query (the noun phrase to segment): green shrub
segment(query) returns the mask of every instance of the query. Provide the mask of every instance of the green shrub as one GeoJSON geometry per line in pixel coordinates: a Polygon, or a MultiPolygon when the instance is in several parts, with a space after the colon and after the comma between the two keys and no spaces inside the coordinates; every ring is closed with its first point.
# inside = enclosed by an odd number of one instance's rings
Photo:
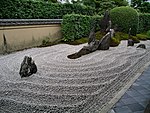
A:
{"type": "MultiPolygon", "coordinates": [[[[65,42],[68,44],[75,45],[84,44],[82,43],[87,43],[88,42],[88,38],[86,37],[87,38],[83,38],[77,39],[73,41],[65,42]]],[[[119,38],[113,37],[110,42],[110,46],[113,47],[117,46],[121,43],[120,42],[119,38]]],[[[103,32],[97,31],[95,34],[97,40],[100,40],[105,34],[103,32]]]]}
{"type": "Polygon", "coordinates": [[[99,31],[95,33],[95,36],[97,40],[100,40],[105,34],[106,33],[102,32],[99,31]]]}
{"type": "Polygon", "coordinates": [[[147,40],[148,36],[143,34],[137,34],[136,37],[140,40],[147,40]]]}
{"type": "MultiPolygon", "coordinates": [[[[121,36],[120,38],[121,34],[120,36],[121,33],[119,32],[114,34],[116,35],[115,36],[111,38],[110,42],[110,46],[113,47],[118,46],[120,43],[121,36]]],[[[103,32],[97,31],[99,32],[96,32],[95,36],[96,34],[96,39],[99,40],[103,39],[101,38],[106,34],[103,32]]]]}
{"type": "Polygon", "coordinates": [[[147,32],[147,37],[148,35],[147,39],[150,40],[150,30],[148,31],[147,32]]]}
{"type": "Polygon", "coordinates": [[[55,45],[61,43],[61,39],[57,38],[59,39],[55,39],[49,36],[46,36],[45,38],[44,36],[41,44],[39,47],[45,47],[55,45]]]}
{"type": "Polygon", "coordinates": [[[135,43],[140,43],[140,40],[135,36],[131,36],[131,38],[134,42],[135,43]]]}
{"type": "Polygon", "coordinates": [[[118,38],[112,37],[110,41],[110,46],[113,47],[118,46],[120,44],[120,40],[118,38]]]}
{"type": "Polygon", "coordinates": [[[66,41],[73,41],[77,39],[79,39],[83,37],[87,37],[88,36],[93,25],[96,25],[98,28],[98,22],[100,21],[101,17],[102,16],[88,16],[76,14],[68,14],[70,15],[66,15],[63,17],[62,28],[63,40],[66,41]]]}
{"type": "Polygon", "coordinates": [[[49,37],[45,37],[42,41],[42,45],[44,46],[48,46],[50,43],[50,38],[49,37]]]}
{"type": "Polygon", "coordinates": [[[88,38],[87,37],[85,38],[81,38],[73,41],[65,42],[66,43],[72,45],[76,45],[83,44],[88,42],[88,38]]]}
{"type": "Polygon", "coordinates": [[[95,8],[78,4],[64,4],[47,2],[31,0],[0,0],[0,18],[3,19],[37,19],[56,19],[62,19],[63,15],[68,14],[74,13],[78,14],[89,15],[94,15],[95,13],[95,8]]]}
{"type": "Polygon", "coordinates": [[[128,33],[130,27],[132,29],[131,31],[131,35],[136,35],[138,27],[138,14],[136,10],[130,7],[124,6],[120,6],[122,7],[117,7],[113,9],[110,11],[110,15],[112,22],[112,23],[114,26],[117,25],[119,30],[125,33],[128,33]]]}
{"type": "Polygon", "coordinates": [[[115,34],[115,38],[119,39],[120,40],[128,40],[128,34],[121,32],[116,32],[115,34]]]}
{"type": "Polygon", "coordinates": [[[140,33],[150,30],[150,13],[140,13],[139,16],[139,26],[138,33],[140,33]]]}

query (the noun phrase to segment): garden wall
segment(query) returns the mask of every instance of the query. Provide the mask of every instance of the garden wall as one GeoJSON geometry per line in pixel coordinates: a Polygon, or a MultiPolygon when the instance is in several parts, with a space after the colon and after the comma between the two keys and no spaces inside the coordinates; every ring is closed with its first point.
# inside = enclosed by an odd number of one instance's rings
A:
{"type": "Polygon", "coordinates": [[[55,20],[48,19],[44,20],[39,19],[37,20],[33,19],[15,20],[10,19],[6,20],[2,19],[0,21],[0,53],[4,53],[6,50],[7,48],[7,52],[10,52],[27,48],[39,46],[42,44],[42,40],[43,40],[46,38],[50,38],[51,43],[52,42],[57,40],[61,38],[62,38],[61,31],[61,26],[60,24],[62,20],[60,19],[53,19],[55,20]],[[4,41],[4,36],[5,34],[6,41],[4,41]],[[4,46],[5,45],[7,46],[4,46]]]}

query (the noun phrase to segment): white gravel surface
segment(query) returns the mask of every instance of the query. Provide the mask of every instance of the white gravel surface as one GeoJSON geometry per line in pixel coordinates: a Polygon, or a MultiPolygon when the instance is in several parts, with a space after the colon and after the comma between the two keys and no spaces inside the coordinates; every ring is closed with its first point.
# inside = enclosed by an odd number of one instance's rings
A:
{"type": "Polygon", "coordinates": [[[136,49],[137,44],[132,47],[127,47],[127,42],[123,40],[118,47],[112,47],[106,51],[96,51],[87,55],[85,55],[77,59],[68,59],[67,55],[74,53],[80,50],[85,44],[74,46],[73,45],[61,44],[49,47],[41,48],[34,48],[6,55],[0,55],[0,113],[95,113],[105,106],[114,96],[121,88],[127,84],[129,80],[133,78],[138,69],[150,60],[150,41],[140,41],[147,46],[147,49],[136,49]],[[25,78],[21,78],[19,74],[20,65],[25,55],[31,56],[37,65],[38,69],[37,73],[29,77],[25,78]]]}

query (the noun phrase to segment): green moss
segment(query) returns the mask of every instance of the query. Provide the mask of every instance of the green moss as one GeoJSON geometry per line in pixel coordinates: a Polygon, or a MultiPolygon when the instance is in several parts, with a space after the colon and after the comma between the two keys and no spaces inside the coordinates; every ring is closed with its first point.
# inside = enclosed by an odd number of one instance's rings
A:
{"type": "Polygon", "coordinates": [[[128,34],[121,32],[116,32],[115,34],[115,38],[119,39],[120,40],[127,40],[128,38],[128,34]]]}
{"type": "Polygon", "coordinates": [[[42,45],[44,46],[48,46],[50,43],[50,38],[49,37],[45,37],[42,41],[42,45]]]}
{"type": "Polygon", "coordinates": [[[112,37],[110,42],[110,46],[113,47],[118,46],[120,44],[120,40],[118,38],[112,37]]]}
{"type": "Polygon", "coordinates": [[[140,40],[135,36],[131,36],[131,38],[134,42],[135,43],[140,43],[140,40]]]}
{"type": "Polygon", "coordinates": [[[51,40],[53,39],[49,37],[45,37],[42,41],[42,44],[38,47],[45,47],[55,45],[61,43],[61,39],[51,40]]]}
{"type": "MultiPolygon", "coordinates": [[[[121,40],[127,40],[128,38],[128,34],[120,32],[116,32],[114,37],[111,38],[110,45],[112,47],[118,46],[119,45],[121,40]]],[[[75,45],[84,44],[82,43],[87,43],[88,41],[88,37],[84,38],[78,39],[74,41],[67,42],[67,44],[75,45]]],[[[96,39],[99,40],[106,34],[104,33],[99,31],[97,32],[96,32],[95,36],[96,34],[96,39]]],[[[131,40],[132,38],[135,43],[139,43],[140,42],[138,38],[135,36],[131,36],[131,40]]]]}
{"type": "MultiPolygon", "coordinates": [[[[112,47],[118,46],[120,43],[120,35],[123,33],[119,32],[115,34],[115,37],[111,38],[110,45],[112,47]]],[[[96,34],[96,39],[98,40],[102,39],[102,37],[106,34],[103,32],[97,31],[99,32],[96,32],[95,36],[96,34]]]]}
{"type": "Polygon", "coordinates": [[[105,34],[106,33],[102,32],[99,31],[95,33],[95,36],[97,40],[100,40],[105,34]]]}
{"type": "Polygon", "coordinates": [[[147,40],[148,36],[143,34],[137,34],[136,37],[140,40],[147,40]]]}
{"type": "Polygon", "coordinates": [[[86,43],[88,42],[88,38],[80,38],[82,39],[78,39],[74,41],[65,42],[65,43],[73,45],[77,45],[81,44],[86,43]]]}
{"type": "Polygon", "coordinates": [[[148,35],[147,39],[150,40],[150,30],[148,31],[147,32],[147,37],[148,35]]]}

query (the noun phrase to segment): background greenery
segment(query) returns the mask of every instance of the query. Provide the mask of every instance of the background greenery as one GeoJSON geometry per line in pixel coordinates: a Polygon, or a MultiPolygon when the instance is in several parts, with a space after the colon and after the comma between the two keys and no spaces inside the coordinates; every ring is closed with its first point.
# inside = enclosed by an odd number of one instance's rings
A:
{"type": "Polygon", "coordinates": [[[150,13],[150,2],[146,2],[149,0],[131,0],[131,7],[136,8],[134,9],[138,9],[136,10],[143,13],[150,13]]]}
{"type": "Polygon", "coordinates": [[[38,19],[60,19],[58,18],[62,19],[63,15],[68,14],[74,13],[78,14],[89,15],[94,15],[95,13],[95,8],[91,8],[93,7],[77,4],[65,4],[55,3],[39,1],[25,0],[0,0],[0,18],[3,19],[33,19],[31,18],[38,19]]]}
{"type": "MultiPolygon", "coordinates": [[[[131,7],[127,6],[130,5],[125,1],[127,0],[81,0],[83,1],[78,0],[76,1],[72,0],[73,5],[68,2],[69,3],[64,4],[58,3],[57,0],[0,0],[0,18],[3,19],[61,19],[63,18],[62,28],[63,38],[64,41],[71,41],[78,40],[79,42],[86,42],[88,38],[82,38],[84,37],[88,37],[88,36],[93,25],[97,26],[96,27],[96,30],[100,30],[99,24],[102,17],[105,11],[108,10],[110,11],[111,19],[113,23],[113,25],[117,24],[121,32],[118,32],[116,36],[112,38],[112,46],[113,46],[119,43],[119,40],[125,39],[129,39],[127,34],[130,27],[132,28],[131,33],[133,35],[138,35],[131,37],[137,42],[139,42],[139,39],[142,40],[150,39],[150,3],[144,1],[147,1],[145,0],[132,0],[131,5],[131,7]],[[80,38],[84,39],[81,41],[80,38]],[[139,33],[141,34],[136,34],[139,33]]],[[[97,34],[96,32],[96,37],[100,37],[101,38],[104,34],[99,32],[97,34]]],[[[47,45],[47,39],[45,39],[42,43],[47,45]]]]}
{"type": "MultiPolygon", "coordinates": [[[[66,41],[73,41],[80,38],[85,37],[86,37],[90,34],[89,33],[93,26],[95,26],[99,27],[99,23],[102,17],[97,15],[95,16],[80,15],[78,14],[68,14],[70,15],[65,15],[63,18],[62,26],[63,40],[66,41]]],[[[97,29],[99,29],[98,27],[97,29]]]]}
{"type": "Polygon", "coordinates": [[[139,16],[139,26],[138,33],[146,32],[146,31],[150,30],[150,13],[140,13],[139,16]]]}

